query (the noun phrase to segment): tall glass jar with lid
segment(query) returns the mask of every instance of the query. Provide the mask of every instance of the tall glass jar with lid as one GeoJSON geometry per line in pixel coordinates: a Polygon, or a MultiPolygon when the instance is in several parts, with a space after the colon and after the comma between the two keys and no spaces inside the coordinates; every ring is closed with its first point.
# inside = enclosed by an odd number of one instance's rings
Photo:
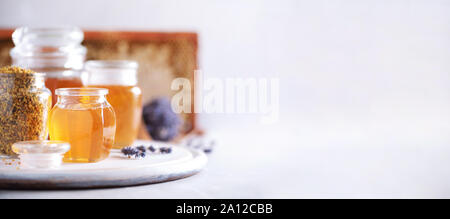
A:
{"type": "Polygon", "coordinates": [[[58,88],[67,88],[82,87],[81,74],[87,50],[81,43],[84,38],[84,34],[79,28],[73,27],[41,28],[36,28],[22,27],[15,30],[12,36],[15,47],[11,50],[10,54],[12,58],[13,65],[26,68],[31,69],[37,72],[45,73],[45,86],[50,89],[53,95],[52,98],[54,105],[57,99],[54,91],[58,88]]]}

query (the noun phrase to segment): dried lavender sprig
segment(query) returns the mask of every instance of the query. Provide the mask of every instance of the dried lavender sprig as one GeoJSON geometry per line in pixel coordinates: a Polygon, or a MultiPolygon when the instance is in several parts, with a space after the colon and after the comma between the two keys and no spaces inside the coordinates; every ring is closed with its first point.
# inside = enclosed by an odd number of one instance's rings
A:
{"type": "Polygon", "coordinates": [[[136,154],[135,158],[145,158],[146,157],[146,153],[145,152],[141,152],[141,153],[136,154]]]}
{"type": "Polygon", "coordinates": [[[126,147],[121,150],[122,153],[130,158],[134,156],[134,158],[145,158],[147,155],[147,153],[154,153],[158,152],[161,154],[169,154],[172,152],[172,148],[170,147],[160,147],[158,150],[152,145],[147,148],[143,145],[135,147],[126,147]],[[148,148],[148,152],[147,150],[148,148]]]}
{"type": "Polygon", "coordinates": [[[210,140],[208,143],[203,136],[194,136],[186,140],[185,146],[196,149],[201,150],[206,153],[208,154],[213,152],[214,146],[215,148],[216,143],[214,140],[210,140]]]}
{"type": "Polygon", "coordinates": [[[152,145],[148,147],[148,150],[153,153],[156,151],[156,148],[152,145]]]}
{"type": "Polygon", "coordinates": [[[136,147],[136,149],[142,152],[146,152],[146,147],[143,145],[136,147]]]}
{"type": "Polygon", "coordinates": [[[159,150],[161,154],[168,154],[172,152],[172,148],[168,147],[161,147],[159,150]]]}
{"type": "Polygon", "coordinates": [[[130,157],[131,156],[137,156],[135,155],[139,154],[139,150],[136,149],[132,147],[126,147],[122,149],[121,152],[125,155],[130,157]]]}
{"type": "MultiPolygon", "coordinates": [[[[145,151],[142,150],[142,147],[135,147],[137,148],[131,147],[126,147],[121,150],[121,151],[124,155],[129,157],[130,158],[134,156],[136,158],[142,158],[146,157],[146,155],[145,151]]],[[[145,147],[144,148],[145,150],[145,147]]]]}

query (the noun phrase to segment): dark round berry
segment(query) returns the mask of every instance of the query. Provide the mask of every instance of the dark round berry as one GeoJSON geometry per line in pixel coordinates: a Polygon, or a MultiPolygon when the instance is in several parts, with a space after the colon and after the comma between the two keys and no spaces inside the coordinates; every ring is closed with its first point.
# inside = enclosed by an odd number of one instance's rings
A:
{"type": "Polygon", "coordinates": [[[169,99],[165,98],[157,98],[143,108],[143,117],[146,127],[146,128],[150,135],[154,140],[165,141],[169,141],[173,139],[178,135],[180,130],[181,120],[179,116],[173,111],[169,99]]]}

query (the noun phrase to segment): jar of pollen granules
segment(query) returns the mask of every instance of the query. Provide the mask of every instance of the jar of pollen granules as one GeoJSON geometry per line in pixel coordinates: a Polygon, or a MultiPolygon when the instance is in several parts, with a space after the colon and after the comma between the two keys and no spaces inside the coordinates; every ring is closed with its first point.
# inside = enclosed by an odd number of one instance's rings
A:
{"type": "Polygon", "coordinates": [[[53,104],[56,104],[57,97],[54,91],[58,88],[74,88],[83,86],[81,78],[86,52],[86,48],[80,44],[84,38],[84,34],[79,28],[73,27],[47,28],[35,28],[23,27],[15,30],[12,36],[15,47],[11,50],[10,54],[12,58],[13,65],[33,70],[33,71],[45,73],[46,77],[46,87],[50,89],[53,94],[53,104]]]}
{"type": "Polygon", "coordinates": [[[30,70],[27,70],[16,67],[4,67],[0,69],[0,157],[14,157],[15,153],[12,150],[12,145],[17,142],[21,141],[36,140],[46,140],[48,136],[48,130],[47,123],[49,112],[51,108],[51,92],[45,86],[45,81],[44,74],[36,73],[30,70]]]}

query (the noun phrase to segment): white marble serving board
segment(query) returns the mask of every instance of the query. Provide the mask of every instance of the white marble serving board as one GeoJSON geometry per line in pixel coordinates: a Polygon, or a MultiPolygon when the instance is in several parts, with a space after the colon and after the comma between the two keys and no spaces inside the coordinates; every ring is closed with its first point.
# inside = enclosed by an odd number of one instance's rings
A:
{"type": "MultiPolygon", "coordinates": [[[[28,169],[20,167],[17,161],[8,163],[4,161],[0,162],[0,188],[17,189],[70,189],[93,188],[118,187],[157,183],[179,179],[191,176],[201,171],[207,162],[207,156],[201,151],[179,146],[173,146],[171,154],[152,154],[146,158],[136,159],[130,159],[122,155],[119,150],[112,150],[109,158],[99,163],[88,163],[84,164],[70,163],[64,163],[60,168],[48,170],[36,169],[28,169]]],[[[155,147],[164,146],[168,144],[140,141],[136,143],[148,146],[153,144],[155,147]]]]}

